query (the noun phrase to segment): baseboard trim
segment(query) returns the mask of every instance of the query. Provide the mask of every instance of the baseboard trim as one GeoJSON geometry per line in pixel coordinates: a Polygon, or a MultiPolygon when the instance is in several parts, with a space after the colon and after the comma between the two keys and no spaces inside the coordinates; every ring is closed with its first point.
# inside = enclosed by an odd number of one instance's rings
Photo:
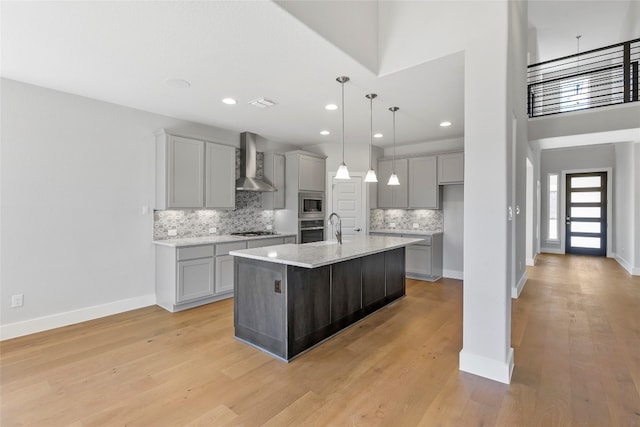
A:
{"type": "Polygon", "coordinates": [[[142,296],[84,308],[80,309],[7,324],[0,326],[0,341],[27,335],[74,324],[132,310],[145,307],[156,304],[156,298],[154,293],[142,296]]]}
{"type": "Polygon", "coordinates": [[[467,352],[463,349],[459,354],[459,370],[486,378],[506,384],[510,383],[512,373],[514,366],[514,351],[511,347],[508,352],[506,361],[502,361],[491,359],[467,352]]]}
{"type": "Polygon", "coordinates": [[[613,257],[626,271],[632,275],[640,275],[640,268],[636,267],[633,267],[631,263],[630,263],[626,260],[618,255],[619,254],[613,253],[613,257]]]}
{"type": "Polygon", "coordinates": [[[562,249],[558,248],[541,247],[540,249],[541,253],[561,254],[564,255],[565,253],[562,249]]]}
{"type": "Polygon", "coordinates": [[[463,280],[464,276],[463,271],[453,270],[444,269],[443,272],[443,277],[448,278],[460,280],[463,280]]]}
{"type": "Polygon", "coordinates": [[[525,271],[519,280],[516,286],[512,288],[511,297],[517,299],[520,295],[525,284],[528,278],[527,272],[525,271]]]}

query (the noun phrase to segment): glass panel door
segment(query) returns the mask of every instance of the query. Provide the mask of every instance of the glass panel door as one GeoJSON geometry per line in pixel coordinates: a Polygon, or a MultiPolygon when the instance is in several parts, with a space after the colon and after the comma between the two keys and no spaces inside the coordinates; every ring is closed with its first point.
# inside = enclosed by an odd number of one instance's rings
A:
{"type": "Polygon", "coordinates": [[[605,172],[593,173],[567,174],[566,179],[567,196],[566,201],[566,253],[606,256],[606,229],[607,217],[606,200],[607,176],[605,172]]]}

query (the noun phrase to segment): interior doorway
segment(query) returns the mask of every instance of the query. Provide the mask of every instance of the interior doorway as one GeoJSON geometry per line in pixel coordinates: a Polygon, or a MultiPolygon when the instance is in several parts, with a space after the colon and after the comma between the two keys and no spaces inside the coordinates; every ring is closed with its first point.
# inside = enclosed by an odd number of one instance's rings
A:
{"type": "Polygon", "coordinates": [[[607,172],[590,172],[588,173],[566,174],[566,182],[565,253],[603,256],[607,256],[607,172]]]}
{"type": "MultiPolygon", "coordinates": [[[[329,199],[331,203],[327,212],[327,216],[332,212],[336,212],[341,218],[342,236],[367,235],[367,215],[368,211],[367,196],[364,186],[364,178],[363,174],[357,173],[351,173],[351,179],[346,180],[335,178],[335,173],[330,173],[329,199]]],[[[331,224],[327,223],[327,239],[334,239],[331,228],[331,224]]]]}

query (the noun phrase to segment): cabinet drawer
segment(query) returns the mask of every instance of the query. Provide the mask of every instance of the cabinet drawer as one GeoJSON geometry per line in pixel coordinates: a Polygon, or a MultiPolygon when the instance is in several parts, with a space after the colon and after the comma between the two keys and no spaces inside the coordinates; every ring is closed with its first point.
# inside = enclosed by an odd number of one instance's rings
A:
{"type": "Polygon", "coordinates": [[[177,260],[180,261],[192,259],[204,258],[213,256],[213,245],[198,245],[200,246],[181,247],[177,249],[177,260]]]}
{"type": "Polygon", "coordinates": [[[248,248],[256,248],[275,245],[280,245],[284,243],[284,239],[280,237],[278,238],[270,238],[257,240],[253,240],[248,242],[248,248]]]}
{"type": "Polygon", "coordinates": [[[246,249],[247,247],[247,242],[243,241],[241,242],[237,242],[217,244],[215,246],[215,256],[223,255],[227,255],[230,251],[246,249]]]}

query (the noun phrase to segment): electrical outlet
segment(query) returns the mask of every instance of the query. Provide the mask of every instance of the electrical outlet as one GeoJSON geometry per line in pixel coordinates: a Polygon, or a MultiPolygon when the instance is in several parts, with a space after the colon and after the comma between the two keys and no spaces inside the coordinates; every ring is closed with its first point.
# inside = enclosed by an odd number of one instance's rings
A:
{"type": "Polygon", "coordinates": [[[270,224],[269,224],[267,225],[266,226],[266,230],[272,230],[273,228],[274,227],[270,224]]]}
{"type": "Polygon", "coordinates": [[[175,229],[170,229],[172,230],[168,230],[167,234],[169,235],[167,236],[177,236],[177,230],[175,229]]]}
{"type": "Polygon", "coordinates": [[[281,281],[279,280],[275,280],[274,285],[274,292],[277,293],[281,293],[281,281]]]}
{"type": "Polygon", "coordinates": [[[209,234],[215,234],[217,232],[217,228],[216,227],[212,227],[210,228],[209,229],[209,234]]]}
{"type": "Polygon", "coordinates": [[[392,223],[394,222],[390,223],[390,228],[395,228],[396,227],[396,223],[392,223]]]}
{"type": "Polygon", "coordinates": [[[24,302],[24,295],[22,294],[15,294],[17,295],[12,295],[11,300],[11,307],[13,308],[22,307],[24,302]]]}
{"type": "Polygon", "coordinates": [[[419,228],[419,224],[417,223],[413,223],[413,227],[414,229],[418,229],[419,228]]]}

